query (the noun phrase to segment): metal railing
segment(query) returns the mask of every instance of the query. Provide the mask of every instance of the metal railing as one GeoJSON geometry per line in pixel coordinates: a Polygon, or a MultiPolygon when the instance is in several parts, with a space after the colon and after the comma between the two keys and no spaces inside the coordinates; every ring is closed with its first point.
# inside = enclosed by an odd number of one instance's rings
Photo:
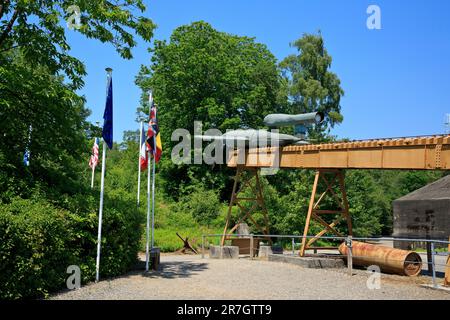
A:
{"type": "MultiPolygon", "coordinates": [[[[241,234],[203,234],[202,239],[201,254],[202,260],[205,256],[205,242],[206,238],[223,237],[227,240],[245,238],[250,239],[250,243],[249,247],[250,251],[250,259],[254,259],[254,238],[262,239],[261,238],[291,239],[292,256],[296,255],[295,250],[296,243],[295,238],[300,240],[316,238],[324,240],[339,241],[343,241],[347,248],[347,256],[346,254],[348,272],[351,276],[353,273],[353,258],[362,258],[362,256],[357,256],[353,255],[352,246],[353,241],[367,241],[371,242],[390,241],[409,242],[413,243],[417,242],[430,244],[431,252],[431,262],[428,256],[426,262],[423,261],[420,263],[428,265],[428,272],[431,273],[432,279],[432,284],[434,288],[438,288],[436,272],[436,267],[440,266],[444,267],[444,271],[450,267],[446,264],[436,263],[436,256],[446,256],[450,255],[450,252],[440,252],[436,251],[435,244],[445,245],[450,246],[450,241],[430,239],[408,238],[381,237],[375,238],[371,237],[333,236],[324,236],[320,237],[312,236],[290,235],[241,234]]],[[[313,249],[306,248],[306,250],[314,250],[315,253],[321,247],[317,247],[313,249]]],[[[419,261],[407,261],[403,261],[417,264],[419,261]]],[[[334,256],[339,256],[344,257],[346,256],[338,255],[334,254],[334,256]]]]}

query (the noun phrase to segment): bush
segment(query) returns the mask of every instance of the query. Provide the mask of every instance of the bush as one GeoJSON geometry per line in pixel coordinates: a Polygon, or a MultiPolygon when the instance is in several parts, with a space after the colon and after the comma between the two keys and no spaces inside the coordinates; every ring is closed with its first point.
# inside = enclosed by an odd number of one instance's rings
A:
{"type": "MultiPolygon", "coordinates": [[[[66,271],[69,265],[77,265],[81,268],[82,283],[92,281],[95,276],[95,266],[98,219],[95,207],[87,208],[97,202],[93,196],[85,195],[83,208],[87,211],[74,213],[65,209],[61,209],[44,200],[28,200],[14,197],[9,204],[0,203],[0,299],[11,299],[45,297],[51,292],[65,287],[66,280],[69,275],[66,271]]],[[[141,233],[141,216],[136,209],[131,209],[116,198],[105,198],[105,205],[103,221],[101,263],[100,273],[103,278],[122,274],[136,263],[141,233]]],[[[69,208],[73,202],[80,201],[83,195],[79,195],[68,203],[69,208]]]]}
{"type": "Polygon", "coordinates": [[[218,196],[215,190],[205,190],[201,188],[185,196],[181,200],[181,205],[186,211],[190,212],[192,216],[198,223],[209,226],[219,215],[221,208],[221,204],[218,196]]]}
{"type": "Polygon", "coordinates": [[[73,235],[68,222],[64,217],[68,213],[57,209],[45,202],[33,202],[29,200],[17,199],[8,205],[0,205],[0,299],[13,299],[25,297],[43,296],[50,290],[54,290],[61,287],[65,283],[66,269],[69,265],[74,264],[76,260],[76,256],[73,251],[69,249],[69,241],[73,235]]]}

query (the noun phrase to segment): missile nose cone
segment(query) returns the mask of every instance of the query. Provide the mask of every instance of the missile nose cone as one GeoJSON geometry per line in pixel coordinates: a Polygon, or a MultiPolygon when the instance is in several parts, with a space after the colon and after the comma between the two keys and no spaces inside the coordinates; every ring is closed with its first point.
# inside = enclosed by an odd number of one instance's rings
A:
{"type": "Polygon", "coordinates": [[[323,112],[317,112],[315,118],[316,123],[319,124],[323,122],[325,117],[323,112]]]}

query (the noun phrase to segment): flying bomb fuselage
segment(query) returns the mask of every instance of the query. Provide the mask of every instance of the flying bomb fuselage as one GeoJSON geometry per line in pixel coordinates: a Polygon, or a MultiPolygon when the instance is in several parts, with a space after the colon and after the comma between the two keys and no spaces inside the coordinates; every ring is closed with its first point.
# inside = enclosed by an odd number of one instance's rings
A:
{"type": "Polygon", "coordinates": [[[301,142],[301,139],[291,135],[278,133],[269,131],[262,129],[240,129],[236,130],[229,131],[222,136],[224,141],[229,142],[233,141],[234,145],[238,146],[240,141],[245,141],[245,146],[250,147],[278,146],[283,146],[296,143],[301,142]]]}
{"type": "Polygon", "coordinates": [[[281,127],[286,126],[305,125],[317,123],[321,123],[324,119],[324,114],[321,112],[312,112],[314,113],[299,114],[295,115],[281,114],[271,114],[267,115],[264,119],[264,124],[271,128],[281,127]]]}
{"type": "MultiPolygon", "coordinates": [[[[195,136],[196,139],[200,139],[208,141],[221,141],[224,145],[238,147],[243,144],[248,147],[284,146],[294,144],[309,144],[303,138],[281,133],[273,132],[263,129],[239,129],[229,131],[222,135],[214,136],[209,136],[205,135],[201,136],[195,136]]],[[[269,114],[264,119],[264,123],[270,128],[275,128],[285,126],[304,126],[315,123],[321,123],[324,118],[324,114],[320,112],[294,115],[280,114],[269,114]]]]}

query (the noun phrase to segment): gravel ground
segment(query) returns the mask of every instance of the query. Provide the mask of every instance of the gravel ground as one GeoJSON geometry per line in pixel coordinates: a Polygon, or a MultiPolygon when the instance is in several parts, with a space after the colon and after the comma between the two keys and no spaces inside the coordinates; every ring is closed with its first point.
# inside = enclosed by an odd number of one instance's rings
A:
{"type": "Polygon", "coordinates": [[[145,273],[141,271],[134,271],[124,276],[87,285],[77,290],[64,292],[54,295],[51,299],[166,299],[334,299],[450,299],[450,293],[424,288],[419,284],[430,283],[430,278],[422,276],[415,278],[410,278],[383,274],[381,278],[381,289],[375,290],[369,290],[366,285],[369,274],[363,270],[356,270],[353,276],[346,275],[346,269],[309,269],[285,263],[251,260],[244,258],[237,260],[225,260],[203,259],[198,255],[162,255],[160,271],[145,273]]]}

